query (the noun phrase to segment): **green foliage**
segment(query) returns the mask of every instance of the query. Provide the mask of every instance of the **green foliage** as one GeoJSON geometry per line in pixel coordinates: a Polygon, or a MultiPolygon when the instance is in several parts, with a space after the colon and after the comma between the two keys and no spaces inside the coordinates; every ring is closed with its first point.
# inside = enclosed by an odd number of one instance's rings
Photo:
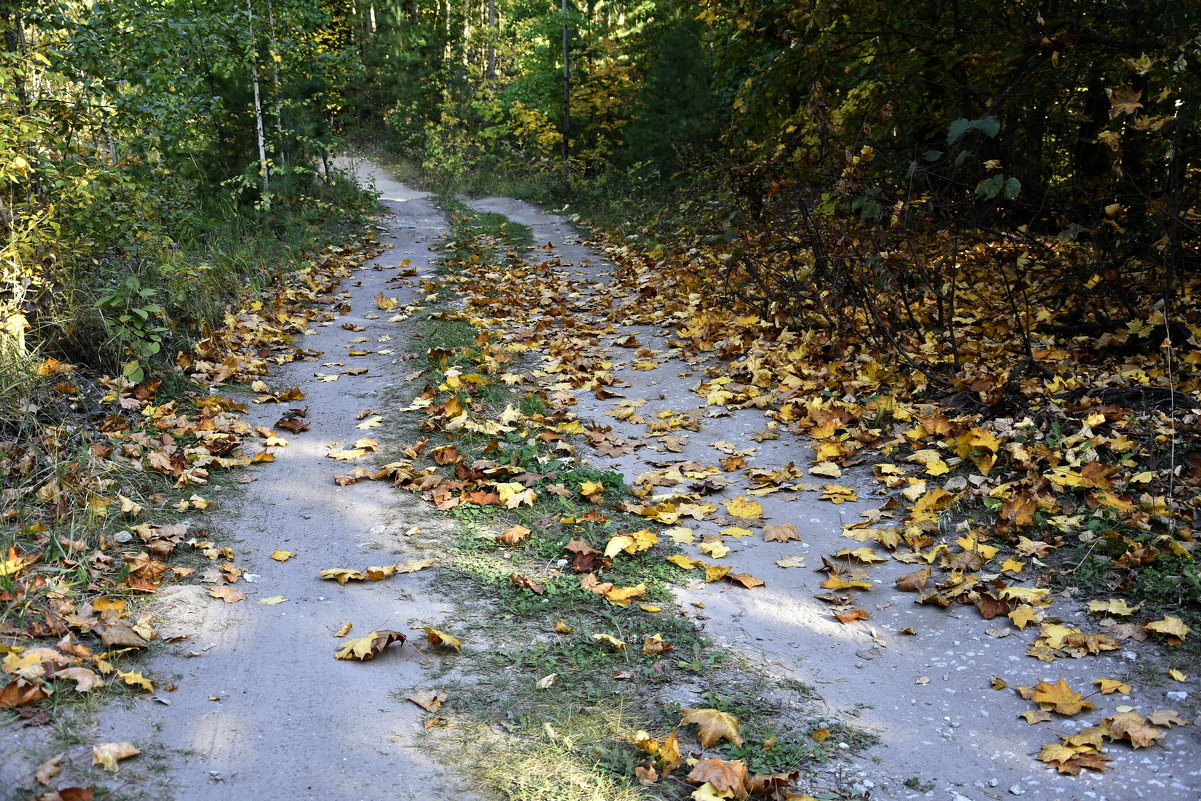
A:
{"type": "Polygon", "coordinates": [[[261,284],[273,265],[316,243],[329,223],[347,222],[342,210],[364,210],[366,198],[338,183],[329,163],[342,83],[354,78],[354,64],[338,35],[339,3],[314,4],[295,0],[203,0],[187,4],[118,0],[104,3],[38,2],[5,5],[0,14],[0,153],[0,332],[17,351],[36,350],[107,369],[121,368],[128,379],[140,381],[151,366],[162,366],[199,328],[216,321],[237,291],[261,284]]]}

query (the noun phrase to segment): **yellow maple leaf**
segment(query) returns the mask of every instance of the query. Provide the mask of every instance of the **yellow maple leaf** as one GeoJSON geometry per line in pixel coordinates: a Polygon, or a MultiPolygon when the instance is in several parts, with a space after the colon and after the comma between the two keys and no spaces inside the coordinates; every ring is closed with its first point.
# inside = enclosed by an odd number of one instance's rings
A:
{"type": "Polygon", "coordinates": [[[427,638],[431,646],[435,647],[446,646],[452,647],[457,651],[461,650],[462,640],[439,630],[426,626],[420,626],[418,627],[413,627],[412,630],[420,630],[426,632],[427,638]]]}
{"type": "Polygon", "coordinates": [[[377,630],[365,636],[346,640],[334,654],[334,658],[341,660],[355,660],[364,661],[372,659],[393,642],[405,642],[407,636],[400,632],[388,630],[377,630]]]}
{"type": "Polygon", "coordinates": [[[746,496],[740,496],[723,503],[731,516],[743,519],[754,519],[762,517],[763,512],[763,508],[761,504],[746,496]]]}
{"type": "Polygon", "coordinates": [[[270,556],[270,558],[276,561],[283,562],[295,556],[294,552],[276,549],[270,556]]]}
{"type": "Polygon", "coordinates": [[[1037,703],[1051,705],[1054,711],[1060,715],[1069,716],[1092,710],[1095,705],[1091,702],[1084,700],[1082,695],[1071,690],[1062,675],[1056,684],[1050,684],[1041,680],[1034,688],[1031,699],[1037,703]]]}
{"type": "Polygon", "coordinates": [[[128,672],[117,670],[117,674],[124,683],[132,687],[140,688],[149,692],[154,692],[154,685],[139,672],[128,672]]]}
{"type": "Polygon", "coordinates": [[[1010,612],[1008,616],[1013,623],[1017,626],[1019,630],[1023,630],[1029,623],[1041,620],[1041,613],[1027,605],[1022,605],[1010,612]]]}
{"type": "Polygon", "coordinates": [[[1111,679],[1101,678],[1094,681],[1094,684],[1098,686],[1098,691],[1102,694],[1109,694],[1117,692],[1128,696],[1132,690],[1131,686],[1120,681],[1111,679]]]}
{"type": "Polygon", "coordinates": [[[850,559],[865,564],[870,564],[886,562],[888,558],[878,554],[869,546],[865,546],[857,549],[841,549],[832,555],[836,558],[841,558],[850,559]]]}
{"type": "Polygon", "coordinates": [[[743,742],[738,719],[733,715],[710,708],[686,708],[681,710],[681,725],[695,724],[699,726],[698,737],[702,748],[711,748],[721,739],[738,748],[743,742]]]}
{"type": "Polygon", "coordinates": [[[719,541],[714,540],[710,540],[699,545],[699,550],[717,559],[721,558],[728,554],[730,550],[729,547],[719,541]]]}
{"type": "Polygon", "coordinates": [[[666,561],[686,570],[690,570],[703,566],[703,563],[695,560],[683,554],[674,554],[669,556],[665,557],[666,561]]]}

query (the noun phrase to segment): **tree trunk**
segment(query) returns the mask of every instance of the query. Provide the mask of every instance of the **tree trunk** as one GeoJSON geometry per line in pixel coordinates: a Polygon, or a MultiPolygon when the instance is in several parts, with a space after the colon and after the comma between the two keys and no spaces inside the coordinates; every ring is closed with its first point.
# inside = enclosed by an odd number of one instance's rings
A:
{"type": "Polygon", "coordinates": [[[252,0],[247,0],[248,28],[250,43],[249,58],[250,62],[255,113],[256,131],[261,189],[261,199],[265,204],[270,205],[268,163],[266,153],[265,134],[260,87],[259,72],[257,62],[257,47],[254,36],[252,0]]]}
{"type": "Polygon", "coordinates": [[[569,142],[571,126],[570,99],[571,95],[569,33],[567,14],[568,10],[568,0],[562,0],[561,6],[562,20],[562,49],[564,94],[562,144],[562,154],[564,174],[568,175],[570,148],[569,142]]]}
{"type": "Polygon", "coordinates": [[[494,82],[496,77],[496,50],[495,45],[498,28],[495,0],[486,0],[487,12],[487,20],[489,33],[486,51],[486,68],[485,77],[488,82],[494,82]]]}

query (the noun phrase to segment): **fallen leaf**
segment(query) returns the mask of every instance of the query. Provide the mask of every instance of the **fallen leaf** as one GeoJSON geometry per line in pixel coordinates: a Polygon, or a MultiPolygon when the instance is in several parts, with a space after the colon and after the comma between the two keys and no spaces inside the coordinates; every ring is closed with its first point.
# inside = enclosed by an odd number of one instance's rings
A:
{"type": "Polygon", "coordinates": [[[1183,642],[1191,630],[1180,618],[1171,615],[1167,615],[1159,620],[1146,623],[1143,627],[1146,632],[1162,636],[1169,645],[1177,645],[1183,642]]]}
{"type": "Polygon", "coordinates": [[[257,602],[264,605],[277,605],[287,601],[288,599],[281,595],[277,595],[259,599],[257,602]]]}
{"type": "Polygon", "coordinates": [[[743,519],[754,519],[762,517],[763,511],[762,505],[758,502],[745,496],[740,496],[723,503],[731,516],[743,519]]]}
{"type": "Polygon", "coordinates": [[[719,792],[730,792],[736,800],[746,799],[749,793],[748,782],[748,770],[746,764],[739,760],[726,761],[718,758],[698,760],[687,777],[688,782],[707,783],[719,792]]]}
{"type": "Polygon", "coordinates": [[[496,540],[501,543],[508,546],[515,546],[523,542],[530,536],[531,532],[528,528],[519,525],[515,525],[508,528],[496,536],[496,540]]]}
{"type": "Polygon", "coordinates": [[[1146,719],[1135,711],[1120,713],[1111,717],[1105,718],[1104,723],[1109,729],[1112,739],[1127,739],[1133,748],[1147,747],[1153,745],[1164,736],[1165,732],[1148,724],[1146,719]]]}
{"type": "Polygon", "coordinates": [[[457,651],[461,651],[462,640],[446,633],[430,627],[424,626],[414,627],[412,630],[421,630],[426,632],[428,641],[432,647],[448,646],[453,648],[457,651]]]}
{"type": "Polygon", "coordinates": [[[847,624],[859,620],[863,620],[870,617],[870,613],[864,609],[856,609],[843,613],[837,611],[833,613],[835,618],[842,624],[847,624]]]}
{"type": "Polygon", "coordinates": [[[139,672],[126,672],[118,670],[117,673],[119,677],[126,685],[142,689],[150,692],[154,692],[154,685],[139,672]]]}
{"type": "Polygon", "coordinates": [[[1147,722],[1156,726],[1167,728],[1174,726],[1187,726],[1189,722],[1181,718],[1178,712],[1174,710],[1162,709],[1155,711],[1147,717],[1147,722]]]}
{"type": "Polygon", "coordinates": [[[136,755],[140,753],[140,749],[128,742],[114,742],[97,745],[93,747],[93,764],[101,765],[104,769],[114,772],[119,770],[118,762],[136,755]]]}
{"type": "Polygon", "coordinates": [[[227,585],[222,585],[215,587],[211,587],[208,592],[210,596],[221,599],[228,604],[236,603],[245,599],[246,595],[234,587],[227,585]]]}
{"type": "Polygon", "coordinates": [[[334,654],[334,659],[347,660],[358,660],[363,661],[372,659],[383,651],[389,645],[395,642],[404,643],[407,638],[403,633],[391,630],[377,630],[365,636],[351,639],[344,642],[334,654]]]}
{"type": "Polygon", "coordinates": [[[769,542],[788,542],[801,539],[794,524],[788,523],[778,525],[770,524],[764,526],[764,541],[769,542]]]}
{"type": "Polygon", "coordinates": [[[45,785],[49,784],[51,780],[61,772],[61,763],[67,754],[61,752],[60,754],[45,762],[38,766],[35,771],[35,779],[37,783],[45,785]]]}
{"type": "Polygon", "coordinates": [[[429,712],[437,712],[449,697],[446,690],[424,690],[416,692],[408,697],[408,699],[429,712]]]}
{"type": "Polygon", "coordinates": [[[597,641],[607,643],[615,649],[618,650],[623,650],[628,648],[629,644],[619,639],[607,634],[595,634],[591,637],[597,641]]]}
{"type": "Polygon", "coordinates": [[[339,638],[344,637],[352,630],[353,626],[353,622],[347,622],[336,631],[333,636],[339,638]]]}
{"type": "Polygon", "coordinates": [[[1051,685],[1042,680],[1034,687],[1029,699],[1037,703],[1050,705],[1056,713],[1066,716],[1072,716],[1082,712],[1091,711],[1094,707],[1093,702],[1085,701],[1081,695],[1071,690],[1062,675],[1057,683],[1051,685]]]}
{"type": "Polygon", "coordinates": [[[1094,681],[1094,684],[1098,686],[1098,691],[1102,694],[1109,694],[1117,692],[1129,696],[1132,690],[1131,686],[1120,681],[1111,679],[1101,678],[1094,681]]]}
{"type": "Polygon", "coordinates": [[[720,740],[724,740],[736,747],[741,746],[743,742],[740,732],[739,721],[735,716],[710,708],[686,708],[681,710],[682,716],[681,725],[697,724],[699,728],[698,737],[702,748],[711,748],[720,740]]]}
{"type": "Polygon", "coordinates": [[[295,553],[284,550],[275,550],[269,557],[275,561],[284,562],[295,556],[295,553]]]}

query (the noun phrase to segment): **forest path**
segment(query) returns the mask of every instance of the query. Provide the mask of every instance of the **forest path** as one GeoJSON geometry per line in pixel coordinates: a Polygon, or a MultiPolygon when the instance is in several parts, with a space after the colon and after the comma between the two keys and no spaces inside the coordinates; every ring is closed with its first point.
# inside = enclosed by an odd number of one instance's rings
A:
{"type": "Polygon", "coordinates": [[[379,430],[358,430],[360,411],[370,408],[385,416],[384,396],[414,368],[405,362],[407,327],[376,307],[376,292],[399,299],[398,310],[418,300],[417,282],[434,269],[435,249],[446,232],[443,215],[420,193],[393,182],[383,172],[358,165],[362,176],[375,184],[387,213],[379,221],[385,252],[357,268],[335,300],[350,311],[313,325],[297,345],[322,355],[283,366],[268,379],[273,390],[300,387],[304,401],[248,406],[251,423],[269,428],[287,407],[306,407],[310,429],[287,437],[274,462],[254,469],[245,495],[201,523],[229,535],[217,544],[232,546],[245,573],[235,586],[247,594],[246,601],[225,605],[196,585],[162,591],[158,610],[164,637],[186,635],[150,661],[149,672],[179,686],[174,692],[157,694],[169,707],[148,698],[112,708],[102,716],[98,740],[132,741],[166,758],[167,796],[182,801],[229,799],[349,800],[465,798],[461,792],[439,791],[439,767],[413,747],[423,711],[396,691],[420,685],[422,657],[409,647],[392,647],[370,662],[335,661],[336,631],[352,621],[351,638],[382,628],[411,633],[409,626],[436,623],[446,609],[427,592],[428,571],[397,575],[385,581],[338,583],[318,580],[318,570],[392,564],[423,555],[419,537],[404,536],[413,525],[435,533],[439,524],[421,502],[378,481],[340,487],[332,479],[355,465],[326,457],[333,443],[346,449],[363,436],[379,436],[379,430]],[[320,380],[315,374],[335,375],[349,368],[368,368],[364,375],[341,373],[336,381],[320,380]],[[418,275],[398,280],[397,270],[405,259],[418,275]],[[296,553],[282,564],[269,557],[278,548],[296,553]],[[266,605],[261,602],[278,595],[287,601],[266,605]],[[348,358],[351,348],[372,352],[348,358]]]}
{"type": "MultiPolygon", "coordinates": [[[[386,393],[398,389],[412,369],[402,359],[406,326],[376,312],[376,292],[399,298],[399,309],[421,301],[420,281],[434,270],[433,248],[446,233],[445,219],[424,195],[361,163],[359,175],[374,182],[390,214],[382,241],[394,245],[356,271],[343,287],[350,310],[325,324],[315,324],[299,345],[323,353],[316,362],[295,362],[270,379],[274,390],[297,385],[304,393],[311,430],[290,437],[274,463],[258,467],[243,499],[204,521],[231,534],[239,565],[252,575],[238,583],[247,600],[228,606],[191,587],[162,592],[163,634],[185,633],[148,665],[148,671],[180,687],[158,695],[169,707],[147,698],[109,709],[95,739],[151,743],[167,766],[160,777],[169,798],[420,799],[471,797],[455,786],[455,766],[415,747],[425,715],[404,697],[423,684],[423,659],[409,647],[389,649],[365,665],[332,659],[339,627],[355,623],[351,637],[381,628],[435,625],[456,611],[438,599],[431,570],[343,586],[317,580],[317,571],[335,566],[360,569],[421,556],[438,548],[449,524],[412,496],[370,480],[340,488],[332,479],[348,465],[325,457],[331,444],[347,447],[365,434],[383,439],[413,425],[396,416],[397,399],[386,393]],[[358,416],[369,407],[386,419],[375,431],[359,431],[358,416]],[[314,374],[366,366],[366,374],[324,381],[314,374]],[[296,557],[279,564],[269,557],[276,548],[296,552],[296,557]],[[288,600],[272,606],[257,602],[280,595],[288,600]],[[352,347],[374,351],[345,358],[352,347]]],[[[839,797],[992,801],[1021,795],[1024,800],[1195,798],[1201,763],[1197,726],[1173,729],[1155,747],[1132,751],[1121,744],[1105,751],[1113,760],[1104,773],[1061,776],[1033,759],[1043,746],[1129,705],[1146,714],[1172,704],[1163,686],[1130,697],[1093,695],[1097,712],[1030,727],[1016,716],[1031,707],[1012,692],[989,689],[994,675],[1012,687],[1065,678],[1087,694],[1095,678],[1127,678],[1148,657],[1138,644],[1112,654],[1041,664],[1024,656],[1035,635],[1010,628],[1004,619],[983,621],[967,608],[944,609],[913,604],[914,595],[893,590],[895,578],[915,567],[890,561],[870,568],[871,591],[855,598],[871,618],[843,625],[815,598],[824,577],[814,572],[822,557],[860,544],[842,537],[842,527],[877,505],[868,469],[838,480],[806,476],[785,491],[753,496],[764,507],[753,536],[737,537],[720,532],[733,521],[723,514],[682,522],[696,531],[698,543],[684,546],[696,558],[709,558],[696,550],[702,535],[717,537],[730,552],[719,560],[767,582],[749,590],[726,583],[687,582],[677,593],[681,606],[716,642],[745,658],[756,672],[811,685],[823,697],[829,720],[844,722],[879,737],[880,744],[851,758],[850,769],[829,767],[843,794],[839,797]],[[764,525],[793,523],[800,541],[765,542],[764,525]],[[828,485],[841,484],[860,498],[839,504],[818,498],[828,485]],[[777,566],[787,556],[806,560],[807,568],[777,566]]],[[[599,401],[594,393],[576,391],[573,412],[611,428],[616,439],[632,443],[631,453],[586,457],[595,467],[617,471],[636,486],[640,475],[682,463],[714,464],[732,451],[744,453],[745,467],[720,473],[732,482],[705,499],[720,506],[753,488],[747,469],[809,465],[814,455],[810,443],[780,426],[775,439],[758,436],[768,423],[762,411],[709,406],[696,389],[712,364],[686,360],[669,342],[672,321],[637,325],[645,317],[637,296],[567,221],[524,203],[500,197],[468,201],[472,209],[497,213],[531,228],[536,242],[529,258],[543,263],[549,283],[571,287],[568,324],[602,332],[597,352],[608,354],[624,397],[599,401]],[[645,422],[692,412],[696,428],[651,436],[645,422]],[[611,414],[621,404],[642,401],[636,416],[618,419],[611,414]]],[[[708,707],[704,694],[722,690],[721,672],[687,686],[670,687],[659,701],[708,707]]],[[[284,409],[273,405],[251,407],[251,422],[269,427],[284,409]]],[[[1081,613],[1055,610],[1076,623],[1085,624],[1081,613]]],[[[530,350],[549,358],[545,342],[530,350]]],[[[413,389],[397,392],[402,405],[413,389]]]]}
{"type": "MultiPolygon", "coordinates": [[[[915,605],[914,594],[896,590],[895,579],[921,566],[891,560],[867,568],[874,587],[864,595],[852,590],[852,605],[866,608],[871,618],[843,625],[822,600],[822,557],[863,544],[843,536],[843,526],[861,521],[884,500],[867,464],[836,479],[812,475],[803,490],[755,494],[764,514],[752,523],[732,519],[681,520],[699,539],[684,550],[692,559],[710,559],[696,548],[702,535],[717,537],[730,551],[718,561],[767,581],[751,591],[723,582],[690,581],[677,593],[682,606],[714,640],[745,657],[766,674],[811,684],[824,699],[832,717],[877,735],[881,745],[865,751],[844,784],[873,798],[1006,799],[1164,799],[1192,801],[1201,786],[1201,733],[1196,725],[1170,731],[1156,747],[1133,750],[1121,743],[1107,748],[1108,771],[1061,775],[1034,759],[1044,746],[1131,706],[1143,714],[1180,705],[1179,690],[1151,677],[1155,646],[1128,640],[1121,651],[1043,664],[1025,655],[1037,635],[1037,626],[1019,632],[1004,616],[984,621],[971,606],[915,605]],[[1017,716],[1033,707],[1012,689],[1063,678],[1098,706],[1094,713],[1031,726],[1017,716]],[[767,542],[758,530],[770,524],[795,524],[801,541],[767,542]],[[1131,681],[1133,696],[1096,694],[1094,681],[1102,677],[1131,681]],[[720,530],[732,523],[756,529],[754,537],[721,536],[720,530]],[[808,560],[806,568],[783,568],[776,562],[790,555],[808,560]],[[825,501],[818,495],[836,484],[851,488],[859,499],[836,491],[825,501]],[[996,677],[1009,685],[1001,692],[989,686],[996,677]]],[[[563,218],[509,197],[466,201],[473,210],[501,214],[534,230],[531,260],[544,263],[548,283],[572,288],[562,304],[578,316],[564,328],[586,338],[599,331],[596,362],[610,361],[622,396],[601,400],[593,392],[576,390],[574,412],[584,421],[612,427],[617,442],[634,443],[634,452],[608,458],[586,457],[595,467],[619,471],[631,487],[654,471],[688,463],[710,465],[735,452],[747,453],[744,467],[720,474],[733,481],[723,490],[696,500],[720,505],[753,489],[747,471],[815,463],[812,441],[792,433],[785,424],[772,428],[778,439],[755,437],[770,423],[762,410],[707,405],[702,383],[713,378],[714,361],[682,359],[678,319],[638,325],[654,312],[640,303],[636,286],[624,285],[614,267],[563,218]],[[654,425],[679,413],[693,412],[702,424],[672,443],[654,425]],[[633,402],[639,419],[613,416],[633,402]]],[[[1094,625],[1078,604],[1056,598],[1055,613],[1085,630],[1094,625]]],[[[703,706],[700,686],[673,698],[684,706],[703,706]]],[[[655,485],[656,494],[674,490],[655,485]]]]}

